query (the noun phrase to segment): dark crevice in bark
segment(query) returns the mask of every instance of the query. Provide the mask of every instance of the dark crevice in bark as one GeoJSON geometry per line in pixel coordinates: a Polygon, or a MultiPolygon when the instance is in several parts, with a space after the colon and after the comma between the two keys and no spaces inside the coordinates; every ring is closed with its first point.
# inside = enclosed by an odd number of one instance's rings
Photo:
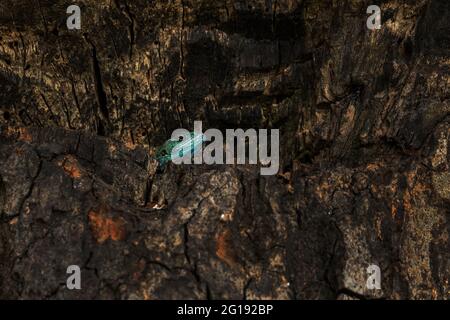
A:
{"type": "Polygon", "coordinates": [[[95,95],[98,106],[100,111],[99,115],[98,128],[98,134],[102,136],[107,135],[108,131],[109,115],[107,97],[106,93],[104,90],[102,78],[101,70],[99,62],[97,55],[97,51],[96,47],[93,42],[89,40],[87,36],[85,37],[88,43],[90,43],[92,52],[92,72],[94,81],[95,89],[95,95]]]}

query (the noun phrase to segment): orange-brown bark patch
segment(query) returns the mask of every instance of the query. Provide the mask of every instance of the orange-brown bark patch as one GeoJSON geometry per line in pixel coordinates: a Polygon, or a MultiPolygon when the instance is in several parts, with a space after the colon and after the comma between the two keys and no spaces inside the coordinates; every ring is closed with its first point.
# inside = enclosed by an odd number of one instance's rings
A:
{"type": "Polygon", "coordinates": [[[124,219],[120,217],[108,217],[106,207],[100,207],[100,210],[91,210],[88,215],[91,228],[94,236],[98,243],[102,243],[109,239],[116,241],[124,240],[126,235],[126,223],[124,219]]]}
{"type": "Polygon", "coordinates": [[[61,164],[64,170],[70,177],[74,179],[78,179],[81,178],[82,174],[79,165],[77,161],[74,157],[70,156],[69,156],[65,158],[65,159],[61,164]]]}
{"type": "Polygon", "coordinates": [[[216,254],[219,258],[230,266],[234,266],[236,263],[236,261],[234,257],[234,253],[232,247],[231,238],[231,234],[230,230],[225,230],[217,235],[216,238],[216,254]]]}
{"type": "Polygon", "coordinates": [[[30,143],[31,141],[32,143],[32,137],[28,130],[25,128],[20,128],[19,131],[19,135],[18,139],[22,141],[30,143]]]}

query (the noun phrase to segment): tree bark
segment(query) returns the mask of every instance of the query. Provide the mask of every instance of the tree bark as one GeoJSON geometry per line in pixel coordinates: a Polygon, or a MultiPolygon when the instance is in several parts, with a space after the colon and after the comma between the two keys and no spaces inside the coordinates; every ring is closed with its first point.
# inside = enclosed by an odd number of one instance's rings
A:
{"type": "Polygon", "coordinates": [[[81,30],[66,29],[68,1],[45,1],[1,0],[0,13],[0,298],[13,299],[192,299],[450,299],[450,250],[449,244],[450,182],[449,163],[450,115],[450,2],[445,0],[381,1],[382,23],[380,31],[366,28],[368,1],[263,0],[229,1],[191,0],[77,1],[81,9],[81,30]],[[280,172],[274,176],[261,176],[257,165],[170,165],[160,173],[151,156],[176,128],[193,129],[194,120],[203,120],[203,128],[257,128],[280,129],[280,172]],[[68,290],[66,269],[71,265],[81,266],[82,290],[68,290]],[[381,290],[367,288],[368,268],[372,264],[381,268],[381,290]]]}

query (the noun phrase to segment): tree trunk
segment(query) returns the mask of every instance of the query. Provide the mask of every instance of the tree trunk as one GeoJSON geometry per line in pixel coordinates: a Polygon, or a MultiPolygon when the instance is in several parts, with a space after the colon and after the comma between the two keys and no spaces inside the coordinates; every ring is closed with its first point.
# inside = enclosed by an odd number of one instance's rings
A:
{"type": "Polygon", "coordinates": [[[0,9],[0,298],[13,299],[69,298],[98,299],[357,299],[366,298],[409,299],[450,299],[449,205],[450,201],[449,145],[450,133],[450,2],[446,0],[381,1],[382,26],[380,30],[368,30],[366,9],[373,1],[260,0],[232,1],[190,0],[76,1],[81,9],[81,30],[68,30],[66,25],[68,1],[1,0],[0,9]],[[162,171],[156,170],[155,149],[167,140],[175,128],[192,129],[195,120],[202,120],[204,129],[280,129],[280,170],[276,176],[261,176],[257,165],[169,165],[162,171]],[[69,290],[66,286],[70,264],[81,268],[81,290],[69,290]],[[381,270],[381,290],[367,286],[371,265],[381,270]]]}

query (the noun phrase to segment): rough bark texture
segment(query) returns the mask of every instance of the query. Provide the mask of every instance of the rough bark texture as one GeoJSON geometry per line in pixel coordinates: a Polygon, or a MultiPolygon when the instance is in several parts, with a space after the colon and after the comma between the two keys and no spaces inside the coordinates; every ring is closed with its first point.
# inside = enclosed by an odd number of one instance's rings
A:
{"type": "Polygon", "coordinates": [[[449,145],[450,133],[450,0],[401,1],[263,0],[232,1],[190,0],[76,1],[82,11],[82,30],[66,29],[66,9],[73,1],[26,0],[1,0],[0,11],[0,298],[21,298],[258,299],[450,298],[449,208],[450,200],[449,145]],[[281,166],[278,176],[262,177],[257,166],[171,166],[159,174],[149,155],[179,127],[192,129],[193,120],[203,120],[203,128],[280,128],[281,166]],[[366,26],[366,7],[378,3],[382,10],[382,30],[369,31],[366,26]],[[374,263],[382,269],[382,290],[366,289],[367,267],[374,263]],[[82,290],[65,289],[68,265],[82,267],[82,290]]]}

